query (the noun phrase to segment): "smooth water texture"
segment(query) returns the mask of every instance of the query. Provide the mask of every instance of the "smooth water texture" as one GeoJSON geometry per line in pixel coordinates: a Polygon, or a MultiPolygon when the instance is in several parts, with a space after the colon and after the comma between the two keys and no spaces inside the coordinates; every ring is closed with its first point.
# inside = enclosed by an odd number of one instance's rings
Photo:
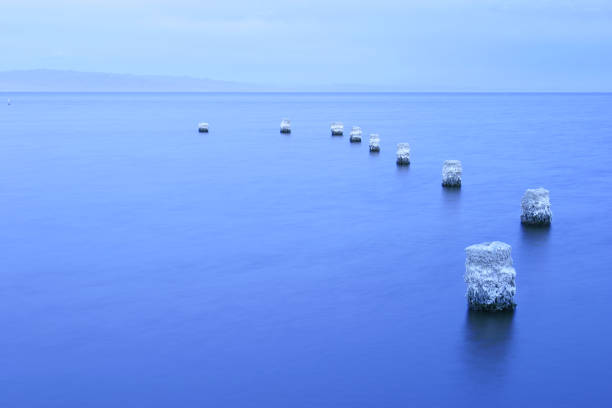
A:
{"type": "Polygon", "coordinates": [[[612,227],[612,94],[2,94],[13,103],[0,105],[0,362],[0,407],[377,407],[438,406],[605,406],[611,401],[612,227]],[[467,311],[463,278],[466,245],[498,239],[510,244],[517,274],[517,310],[512,314],[472,314],[467,311]],[[520,200],[525,189],[543,186],[551,191],[553,220],[551,228],[525,228],[520,225],[520,200]],[[449,158],[463,162],[463,186],[459,191],[441,188],[442,163],[449,158]],[[408,169],[395,166],[396,143],[410,142],[412,164],[408,169]],[[349,144],[348,133],[353,124],[364,129],[363,144],[349,144]],[[381,153],[368,153],[368,133],[380,134],[381,153]],[[345,136],[332,138],[329,127],[332,121],[344,121],[345,136]],[[292,134],[280,135],[279,124],[284,116],[292,120],[292,134]],[[210,134],[198,134],[197,122],[210,122],[210,134]]]}

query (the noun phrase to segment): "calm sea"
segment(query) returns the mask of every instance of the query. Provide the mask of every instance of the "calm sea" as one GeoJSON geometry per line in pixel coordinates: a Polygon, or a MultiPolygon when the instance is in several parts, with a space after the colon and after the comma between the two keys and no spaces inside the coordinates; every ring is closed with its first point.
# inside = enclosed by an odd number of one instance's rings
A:
{"type": "Polygon", "coordinates": [[[612,94],[0,94],[0,407],[374,407],[445,406],[609,406],[612,396],[612,94]],[[466,246],[493,239],[510,243],[517,275],[517,308],[514,314],[471,314],[467,311],[463,278],[466,246]],[[543,186],[550,190],[554,221],[550,229],[525,229],[519,222],[521,196],[526,189],[543,186]],[[463,161],[463,188],[447,192],[440,186],[442,162],[449,158],[463,161]],[[396,143],[410,142],[412,164],[408,169],[395,167],[396,143]],[[381,154],[368,154],[368,133],[380,134],[381,154]],[[355,124],[364,130],[363,144],[349,144],[348,131],[355,124]],[[330,122],[344,121],[345,137],[330,137],[330,122]],[[279,134],[279,122],[284,117],[292,119],[292,134],[279,134]],[[196,132],[200,120],[211,123],[208,135],[196,132]]]}

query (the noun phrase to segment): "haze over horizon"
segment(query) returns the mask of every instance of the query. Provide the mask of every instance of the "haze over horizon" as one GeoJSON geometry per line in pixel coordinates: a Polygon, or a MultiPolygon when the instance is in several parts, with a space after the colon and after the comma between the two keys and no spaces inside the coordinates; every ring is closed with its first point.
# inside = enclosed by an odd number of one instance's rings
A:
{"type": "Polygon", "coordinates": [[[40,0],[4,0],[0,17],[0,45],[3,51],[0,71],[43,69],[89,72],[200,78],[257,85],[270,88],[323,89],[333,90],[340,84],[355,84],[356,88],[411,91],[612,91],[612,3],[604,0],[569,1],[435,0],[428,2],[386,0],[358,5],[345,0],[330,3],[320,0],[286,3],[269,0],[256,4],[244,0],[220,2],[177,0],[170,3],[159,0],[93,1],[59,0],[51,4],[40,0]]]}
{"type": "Polygon", "coordinates": [[[267,84],[225,81],[189,76],[157,75],[140,75],[120,73],[74,71],[73,70],[34,69],[32,70],[20,70],[0,71],[0,93],[15,92],[397,92],[410,91],[399,87],[356,84],[328,84],[284,86],[267,84]]]}

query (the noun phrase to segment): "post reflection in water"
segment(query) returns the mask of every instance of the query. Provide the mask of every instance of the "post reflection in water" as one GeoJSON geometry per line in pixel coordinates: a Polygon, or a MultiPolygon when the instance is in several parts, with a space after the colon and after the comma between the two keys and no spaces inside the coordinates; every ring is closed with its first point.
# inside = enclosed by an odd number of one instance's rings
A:
{"type": "Polygon", "coordinates": [[[542,246],[546,244],[549,238],[551,230],[551,225],[539,226],[525,225],[521,224],[521,231],[522,241],[529,246],[542,246]]]}
{"type": "Polygon", "coordinates": [[[537,271],[542,276],[546,276],[550,273],[550,269],[547,265],[550,263],[549,252],[550,242],[552,230],[551,226],[537,226],[521,225],[521,236],[516,251],[517,261],[523,264],[520,270],[523,272],[521,277],[519,277],[520,281],[529,280],[533,278],[530,271],[537,271]]]}
{"type": "Polygon", "coordinates": [[[461,197],[461,187],[441,187],[442,194],[442,198],[445,205],[453,205],[459,202],[461,197]]]}
{"type": "Polygon", "coordinates": [[[404,165],[396,164],[396,168],[398,173],[409,173],[410,171],[410,165],[404,165]]]}
{"type": "Polygon", "coordinates": [[[465,331],[465,356],[468,366],[478,373],[482,373],[487,375],[495,373],[503,374],[509,360],[509,356],[512,346],[514,311],[496,312],[481,312],[468,310],[466,314],[465,331]]]}

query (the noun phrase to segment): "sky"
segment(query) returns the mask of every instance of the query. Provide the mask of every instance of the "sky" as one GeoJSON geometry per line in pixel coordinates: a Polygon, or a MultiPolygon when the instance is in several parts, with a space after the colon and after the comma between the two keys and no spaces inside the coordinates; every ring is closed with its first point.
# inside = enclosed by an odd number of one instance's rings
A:
{"type": "Polygon", "coordinates": [[[335,0],[227,0],[221,1],[163,0],[0,0],[0,71],[30,69],[52,69],[139,74],[190,76],[222,80],[283,86],[305,86],[355,84],[415,91],[612,91],[612,0],[402,0],[380,0],[369,2],[335,0]]]}

